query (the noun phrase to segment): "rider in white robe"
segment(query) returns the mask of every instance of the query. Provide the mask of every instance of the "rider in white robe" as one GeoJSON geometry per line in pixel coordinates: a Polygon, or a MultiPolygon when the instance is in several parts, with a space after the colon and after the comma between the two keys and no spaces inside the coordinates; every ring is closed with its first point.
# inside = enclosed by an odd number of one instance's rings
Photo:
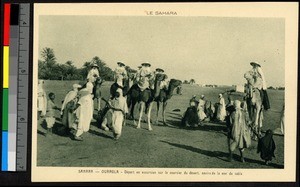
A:
{"type": "Polygon", "coordinates": [[[154,77],[150,67],[151,67],[151,64],[147,63],[144,63],[143,62],[142,67],[137,74],[136,81],[137,79],[138,85],[141,90],[142,91],[148,88],[150,88],[150,85],[149,80],[153,78],[154,77]]]}
{"type": "Polygon", "coordinates": [[[88,79],[92,81],[93,82],[100,76],[99,73],[99,66],[97,64],[93,64],[92,63],[91,68],[88,73],[87,78],[88,79]]]}
{"type": "Polygon", "coordinates": [[[127,78],[127,72],[125,68],[125,64],[121,62],[116,63],[118,64],[118,65],[114,71],[114,77],[115,83],[116,81],[118,85],[122,87],[124,86],[123,84],[123,80],[127,78]]]}

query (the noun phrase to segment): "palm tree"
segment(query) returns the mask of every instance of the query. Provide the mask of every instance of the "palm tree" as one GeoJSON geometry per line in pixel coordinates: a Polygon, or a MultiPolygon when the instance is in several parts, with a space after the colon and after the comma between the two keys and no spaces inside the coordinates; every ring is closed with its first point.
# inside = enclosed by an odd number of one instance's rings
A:
{"type": "Polygon", "coordinates": [[[48,67],[52,67],[56,62],[56,58],[54,54],[54,50],[50,48],[47,47],[43,49],[41,53],[42,59],[43,57],[43,61],[46,65],[47,64],[48,67]]]}
{"type": "Polygon", "coordinates": [[[83,64],[83,68],[89,68],[91,64],[91,62],[86,62],[83,64]]]}
{"type": "Polygon", "coordinates": [[[97,56],[96,56],[92,58],[91,63],[95,63],[99,66],[100,70],[106,66],[105,62],[102,60],[97,56]]]}
{"type": "Polygon", "coordinates": [[[65,64],[69,66],[73,66],[73,62],[71,61],[67,61],[65,64]]]}

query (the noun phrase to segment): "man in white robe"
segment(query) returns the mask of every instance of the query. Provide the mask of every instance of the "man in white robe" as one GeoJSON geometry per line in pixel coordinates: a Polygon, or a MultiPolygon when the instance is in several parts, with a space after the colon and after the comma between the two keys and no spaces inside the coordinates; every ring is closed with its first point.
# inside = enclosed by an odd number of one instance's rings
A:
{"type": "Polygon", "coordinates": [[[37,100],[38,108],[37,106],[38,112],[38,118],[39,120],[40,116],[44,116],[46,115],[47,101],[47,96],[45,91],[44,90],[43,85],[44,87],[44,82],[43,80],[39,80],[38,83],[38,102],[37,100]]]}
{"type": "Polygon", "coordinates": [[[219,121],[223,121],[225,120],[226,112],[225,105],[225,101],[222,94],[219,94],[219,100],[217,114],[217,118],[219,121]]]}
{"type": "Polygon", "coordinates": [[[91,121],[93,117],[93,110],[91,106],[93,103],[93,101],[90,92],[86,87],[79,92],[80,97],[78,103],[78,107],[76,110],[76,115],[78,119],[78,122],[77,131],[74,138],[76,140],[82,141],[83,139],[81,135],[85,132],[88,132],[89,130],[91,121]]]}
{"type": "Polygon", "coordinates": [[[72,111],[76,105],[77,101],[78,89],[81,88],[81,85],[77,84],[73,84],[73,90],[69,91],[65,97],[61,108],[62,122],[67,128],[72,128],[73,124],[75,120],[75,115],[73,111],[72,111]]]}
{"type": "Polygon", "coordinates": [[[122,128],[125,118],[125,114],[128,113],[128,109],[126,99],[123,95],[122,90],[119,88],[117,91],[117,97],[113,98],[115,99],[110,100],[112,115],[112,124],[114,136],[115,139],[119,139],[119,136],[120,138],[122,132],[122,128]]]}

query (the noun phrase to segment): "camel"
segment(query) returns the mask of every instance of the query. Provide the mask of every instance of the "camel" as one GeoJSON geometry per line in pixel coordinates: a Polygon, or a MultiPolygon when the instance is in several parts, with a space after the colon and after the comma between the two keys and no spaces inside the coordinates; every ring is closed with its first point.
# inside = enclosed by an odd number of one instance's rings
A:
{"type": "Polygon", "coordinates": [[[261,94],[259,88],[262,88],[262,82],[260,79],[256,79],[256,81],[254,76],[253,78],[253,74],[252,71],[249,71],[244,74],[244,76],[247,80],[246,91],[246,102],[248,107],[249,117],[252,122],[252,124],[257,134],[260,135],[260,130],[262,126],[263,114],[263,108],[261,94]]]}
{"type": "Polygon", "coordinates": [[[100,91],[101,86],[104,81],[105,80],[101,79],[101,77],[97,77],[97,78],[94,83],[93,92],[94,98],[92,98],[97,100],[97,110],[100,111],[101,107],[101,89],[100,91]]]}
{"type": "MultiPolygon", "coordinates": [[[[164,79],[163,73],[159,75],[156,75],[156,77],[154,81],[154,90],[150,89],[145,89],[142,92],[137,84],[135,84],[132,86],[127,94],[128,98],[130,98],[128,101],[128,107],[131,107],[130,114],[130,118],[134,120],[134,123],[136,123],[134,117],[134,109],[136,104],[139,103],[140,105],[140,109],[139,118],[137,126],[139,129],[141,125],[141,121],[144,109],[145,109],[145,113],[147,114],[148,130],[152,130],[150,118],[151,116],[152,105],[154,101],[157,102],[157,106],[158,106],[157,110],[159,111],[159,105],[162,101],[163,105],[163,120],[165,125],[165,111],[167,104],[167,100],[168,100],[172,97],[173,91],[177,86],[181,84],[180,80],[171,79],[167,90],[160,90],[159,86],[161,81],[164,79]],[[157,95],[157,97],[154,96],[157,95]]],[[[158,118],[158,111],[157,113],[157,120],[158,118]]]]}
{"type": "Polygon", "coordinates": [[[154,100],[157,104],[156,120],[156,124],[158,124],[158,117],[160,105],[161,102],[163,107],[162,113],[163,121],[163,125],[166,125],[165,117],[165,113],[167,104],[167,101],[172,97],[174,89],[178,87],[183,82],[179,81],[181,80],[171,79],[167,90],[165,89],[160,89],[160,91],[157,97],[154,98],[154,100]]]}

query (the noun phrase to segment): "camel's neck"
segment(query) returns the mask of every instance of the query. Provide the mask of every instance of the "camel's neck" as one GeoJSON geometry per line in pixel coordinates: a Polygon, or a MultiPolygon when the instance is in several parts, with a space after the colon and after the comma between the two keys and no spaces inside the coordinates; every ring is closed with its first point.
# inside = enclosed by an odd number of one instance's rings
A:
{"type": "Polygon", "coordinates": [[[154,85],[154,91],[155,95],[158,95],[160,91],[160,82],[162,81],[155,80],[154,85]]]}
{"type": "Polygon", "coordinates": [[[167,95],[167,99],[170,99],[172,97],[174,89],[175,89],[175,86],[170,83],[168,88],[167,95]]]}

